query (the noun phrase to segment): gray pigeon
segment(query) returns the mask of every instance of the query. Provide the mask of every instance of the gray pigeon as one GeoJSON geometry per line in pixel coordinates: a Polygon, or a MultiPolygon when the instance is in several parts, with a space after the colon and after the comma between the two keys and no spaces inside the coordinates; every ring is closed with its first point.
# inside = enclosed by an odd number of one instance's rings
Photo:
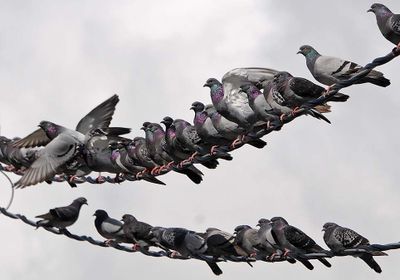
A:
{"type": "Polygon", "coordinates": [[[395,14],[390,11],[384,4],[374,3],[368,11],[369,12],[373,12],[376,16],[377,22],[379,29],[385,38],[397,46],[398,50],[400,47],[400,14],[395,14]]]}
{"type": "MultiPolygon", "coordinates": [[[[298,52],[298,54],[303,54],[306,59],[306,64],[311,73],[316,80],[325,85],[330,86],[343,80],[346,80],[358,73],[362,66],[353,62],[334,57],[321,55],[311,46],[307,45],[303,45],[298,52]]],[[[384,74],[373,69],[367,76],[356,82],[357,84],[366,83],[371,83],[382,87],[386,87],[390,85],[390,81],[384,77],[384,74]]]]}
{"type": "Polygon", "coordinates": [[[241,86],[242,91],[248,95],[249,105],[255,113],[258,119],[267,122],[267,128],[273,127],[278,128],[282,126],[282,123],[280,122],[279,115],[275,114],[274,108],[267,102],[263,94],[255,85],[251,84],[245,84],[241,86]]]}
{"type": "MultiPolygon", "coordinates": [[[[173,126],[174,120],[170,117],[167,116],[162,119],[161,123],[165,124],[166,130],[165,138],[167,151],[173,158],[175,162],[181,162],[187,160],[193,154],[192,150],[186,148],[179,143],[177,139],[175,126],[173,126]]],[[[204,161],[200,164],[210,169],[215,169],[219,164],[218,160],[214,159],[209,159],[208,161],[204,161]]]]}
{"type": "Polygon", "coordinates": [[[235,239],[234,235],[216,228],[207,228],[205,235],[206,242],[207,246],[206,254],[216,257],[225,257],[229,258],[231,256],[243,256],[246,254],[240,247],[235,244],[235,239]]]}
{"type": "Polygon", "coordinates": [[[23,173],[34,161],[37,157],[37,153],[40,148],[20,148],[14,147],[14,143],[20,139],[20,138],[9,139],[4,136],[0,136],[0,162],[4,163],[4,164],[8,165],[7,169],[16,173],[23,173]]]}
{"type": "Polygon", "coordinates": [[[258,234],[258,230],[254,229],[247,225],[240,225],[235,228],[234,231],[236,235],[235,238],[235,244],[239,246],[246,254],[246,256],[251,257],[255,257],[257,254],[259,250],[258,249],[261,242],[258,234]]]}
{"type": "Polygon", "coordinates": [[[209,78],[203,86],[210,88],[210,93],[212,102],[216,110],[223,116],[229,120],[238,124],[247,130],[250,130],[256,123],[257,119],[253,111],[248,104],[248,99],[246,95],[240,91],[240,86],[246,83],[252,82],[255,83],[261,79],[268,80],[272,79],[277,72],[276,70],[264,68],[238,68],[230,71],[225,74],[222,79],[222,83],[214,78],[209,78]]]}
{"type": "Polygon", "coordinates": [[[147,223],[139,221],[133,216],[129,214],[125,214],[122,218],[123,223],[122,229],[124,233],[131,243],[134,243],[134,250],[141,248],[148,251],[149,246],[155,246],[154,237],[151,231],[152,231],[153,227],[147,223]]]}
{"type": "Polygon", "coordinates": [[[62,133],[54,139],[41,150],[38,153],[38,157],[26,171],[22,177],[14,184],[15,188],[23,188],[51,179],[57,174],[64,171],[66,164],[76,156],[80,152],[80,148],[83,143],[73,135],[62,133]]]}
{"type": "MultiPolygon", "coordinates": [[[[297,108],[324,95],[326,91],[323,87],[319,86],[304,78],[298,77],[294,77],[289,73],[283,70],[274,76],[274,84],[284,100],[283,104],[293,109],[297,108]]],[[[335,102],[345,102],[350,96],[340,93],[336,93],[328,100],[335,102]]],[[[326,104],[322,104],[315,107],[316,110],[321,113],[330,112],[330,106],[326,104]]]]}
{"type": "MultiPolygon", "coordinates": [[[[160,124],[154,123],[144,123],[142,128],[145,132],[146,138],[146,143],[149,154],[153,161],[159,165],[162,169],[162,166],[166,166],[171,163],[174,162],[172,157],[168,154],[166,145],[165,136],[165,132],[160,124]]],[[[201,183],[203,173],[199,170],[193,166],[188,167],[183,169],[173,169],[174,171],[179,173],[184,174],[193,182],[197,184],[201,183]]]]}
{"type": "Polygon", "coordinates": [[[108,216],[108,213],[105,211],[100,209],[95,212],[94,216],[96,217],[94,222],[97,230],[99,234],[103,237],[107,239],[105,243],[109,243],[110,241],[114,241],[118,243],[130,243],[130,241],[125,234],[122,229],[123,223],[119,221],[108,216]]]}
{"type": "MultiPolygon", "coordinates": [[[[312,269],[312,264],[309,268],[309,262],[301,258],[301,255],[309,253],[320,253],[326,251],[318,245],[314,240],[299,229],[293,226],[289,225],[285,219],[281,217],[275,217],[271,219],[272,225],[272,231],[273,235],[277,242],[282,248],[286,254],[293,253],[293,257],[298,260],[310,269],[312,269]]],[[[317,259],[327,267],[331,267],[331,264],[324,258],[317,259]]]]}
{"type": "MultiPolygon", "coordinates": [[[[201,258],[203,254],[207,251],[207,245],[205,239],[201,236],[195,232],[184,228],[169,228],[155,227],[152,229],[152,233],[158,242],[158,243],[164,246],[169,249],[173,250],[177,252],[183,257],[188,257],[193,256],[201,258]]],[[[218,263],[208,260],[204,260],[208,265],[215,275],[219,275],[223,273],[217,264],[218,263]]]]}
{"type": "Polygon", "coordinates": [[[87,204],[87,199],[81,197],[74,200],[70,205],[63,207],[59,207],[50,209],[48,213],[36,216],[36,218],[42,218],[37,223],[37,227],[55,227],[60,229],[64,229],[74,224],[78,218],[81,207],[83,204],[87,204]]]}
{"type": "MultiPolygon", "coordinates": [[[[217,112],[213,105],[208,105],[205,107],[205,111],[211,120],[213,125],[220,135],[224,136],[223,137],[232,141],[239,140],[238,138],[242,138],[248,144],[259,149],[265,147],[267,143],[260,139],[248,137],[242,137],[246,132],[244,128],[240,127],[237,123],[230,121],[217,112]]],[[[234,142],[230,145],[234,147],[234,142]]]]}
{"type": "MultiPolygon", "coordinates": [[[[334,223],[325,223],[323,226],[324,235],[323,237],[325,242],[330,249],[336,254],[340,255],[343,250],[348,249],[353,249],[371,244],[369,243],[368,239],[367,239],[351,229],[342,227],[334,223]]],[[[361,253],[355,256],[361,258],[368,266],[378,273],[382,273],[382,270],[377,262],[373,258],[372,254],[366,253],[361,253]]],[[[383,252],[379,252],[379,255],[387,255],[383,252]]],[[[377,252],[373,252],[377,255],[377,252]]]]}
{"type": "MultiPolygon", "coordinates": [[[[266,252],[268,256],[272,257],[276,255],[280,255],[280,256],[284,253],[278,249],[280,248],[273,245],[275,242],[271,232],[272,230],[272,224],[270,220],[263,218],[258,221],[257,227],[258,225],[259,227],[258,233],[259,241],[259,247],[265,252],[266,252]]],[[[293,263],[296,262],[292,259],[288,259],[289,262],[293,263]]]]}
{"type": "Polygon", "coordinates": [[[108,127],[112,119],[115,109],[116,104],[120,101],[117,95],[114,95],[97,106],[78,122],[75,130],[72,130],[53,123],[44,121],[39,124],[40,128],[24,138],[14,143],[14,147],[31,147],[44,146],[60,134],[67,132],[75,135],[75,137],[83,141],[84,139],[84,135],[93,129],[98,128],[104,128],[108,127]]]}

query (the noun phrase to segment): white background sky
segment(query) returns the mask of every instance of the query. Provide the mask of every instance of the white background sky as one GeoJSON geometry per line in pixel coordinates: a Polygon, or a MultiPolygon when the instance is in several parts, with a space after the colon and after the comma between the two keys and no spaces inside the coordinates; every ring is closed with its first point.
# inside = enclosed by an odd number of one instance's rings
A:
{"type": "MultiPolygon", "coordinates": [[[[275,68],[312,79],[302,56],[296,55],[299,45],[310,44],[324,54],[337,56],[365,64],[375,57],[388,53],[393,46],[378,31],[374,16],[365,12],[373,2],[362,1],[226,1],[0,1],[0,54],[1,134],[9,137],[26,135],[36,128],[40,120],[49,120],[73,128],[79,119],[99,103],[116,92],[122,101],[118,105],[113,125],[133,127],[132,136],[141,135],[140,126],[145,121],[159,121],[166,115],[192,120],[193,112],[188,110],[193,101],[210,102],[208,89],[201,88],[208,77],[221,78],[225,72],[237,67],[255,66],[275,68]]],[[[290,223],[299,227],[324,246],[321,230],[323,223],[331,221],[353,228],[375,243],[399,242],[399,138],[398,126],[400,105],[399,59],[380,68],[393,83],[385,89],[370,85],[355,86],[342,91],[352,96],[347,103],[334,105],[330,115],[331,125],[306,117],[298,119],[277,132],[267,136],[268,146],[262,150],[246,147],[234,152],[233,162],[222,162],[217,170],[205,170],[204,182],[198,186],[179,174],[168,174],[162,177],[168,187],[161,187],[144,182],[124,183],[120,185],[84,185],[72,190],[67,184],[40,185],[17,191],[11,211],[32,216],[46,212],[50,208],[69,204],[74,198],[85,195],[90,205],[82,209],[80,218],[70,231],[100,238],[95,230],[92,215],[99,208],[106,209],[112,217],[120,218],[126,212],[153,225],[185,227],[200,231],[212,226],[231,231],[238,224],[255,225],[260,217],[285,216],[290,223]]],[[[34,229],[19,222],[0,217],[2,243],[0,251],[0,279],[84,279],[134,278],[215,279],[207,265],[197,261],[180,261],[125,253],[81,243],[34,229]]],[[[347,257],[332,259],[333,268],[327,269],[317,262],[312,272],[299,265],[256,263],[252,270],[247,264],[221,263],[224,273],[219,279],[267,278],[334,279],[351,276],[357,279],[377,279],[378,275],[360,260],[347,257]]],[[[399,276],[400,251],[391,251],[389,257],[378,258],[384,273],[378,279],[394,279],[399,276]]],[[[9,194],[5,179],[1,179],[0,203],[5,204],[9,194]]],[[[399,1],[386,1],[387,6],[400,13],[399,1]]]]}

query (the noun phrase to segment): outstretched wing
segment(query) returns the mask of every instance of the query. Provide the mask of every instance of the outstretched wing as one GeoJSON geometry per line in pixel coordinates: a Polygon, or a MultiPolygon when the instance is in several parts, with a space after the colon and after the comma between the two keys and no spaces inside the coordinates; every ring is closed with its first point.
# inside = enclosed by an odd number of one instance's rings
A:
{"type": "Polygon", "coordinates": [[[39,157],[24,174],[20,179],[15,185],[16,188],[22,188],[39,183],[52,178],[53,176],[57,174],[59,167],[67,162],[72,159],[75,154],[77,147],[79,143],[75,138],[69,135],[65,134],[60,134],[47,145],[44,149],[40,151],[39,157]]]}
{"type": "Polygon", "coordinates": [[[111,122],[115,109],[116,105],[119,101],[118,95],[114,95],[106,100],[96,107],[80,120],[76,128],[76,130],[83,134],[87,134],[91,130],[94,128],[104,128],[109,126],[111,122]]]}
{"type": "Polygon", "coordinates": [[[39,128],[27,136],[13,143],[13,146],[17,148],[30,148],[42,146],[46,146],[51,140],[50,137],[49,139],[43,129],[39,128]]]}

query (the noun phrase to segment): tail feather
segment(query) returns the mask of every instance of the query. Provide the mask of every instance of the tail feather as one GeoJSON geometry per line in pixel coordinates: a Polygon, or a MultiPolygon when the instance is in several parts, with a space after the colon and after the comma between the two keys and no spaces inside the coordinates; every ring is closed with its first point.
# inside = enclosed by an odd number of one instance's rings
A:
{"type": "Polygon", "coordinates": [[[209,169],[213,169],[217,168],[217,167],[219,163],[216,159],[214,159],[201,163],[203,166],[209,169]]]}
{"type": "Polygon", "coordinates": [[[193,182],[196,184],[200,184],[203,179],[201,175],[190,169],[184,168],[186,169],[179,169],[173,170],[179,173],[184,174],[193,182]]]}
{"type": "Polygon", "coordinates": [[[391,84],[390,80],[384,77],[382,73],[378,71],[372,70],[365,78],[361,79],[361,82],[368,82],[374,84],[378,86],[385,87],[389,86],[391,84]]]}
{"type": "Polygon", "coordinates": [[[142,179],[144,180],[151,183],[162,185],[166,185],[165,183],[158,179],[152,176],[147,176],[142,179]]]}
{"type": "Polygon", "coordinates": [[[372,255],[368,254],[364,254],[359,257],[368,265],[368,266],[378,273],[381,273],[382,271],[381,267],[379,265],[374,259],[372,255]]]}
{"type": "Polygon", "coordinates": [[[313,270],[314,268],[314,267],[308,260],[298,259],[296,259],[304,265],[304,266],[310,270],[313,270]]]}
{"type": "Polygon", "coordinates": [[[267,145],[268,144],[264,141],[260,139],[254,139],[247,142],[247,143],[252,146],[256,148],[261,149],[267,145]]]}
{"type": "Polygon", "coordinates": [[[328,121],[330,120],[328,119],[319,112],[316,110],[312,109],[308,111],[308,115],[309,114],[315,118],[320,119],[318,120],[323,120],[328,123],[330,124],[332,122],[328,121]]]}
{"type": "Polygon", "coordinates": [[[345,94],[339,93],[334,94],[330,99],[329,97],[329,101],[338,102],[344,102],[348,100],[350,96],[345,94]]]}
{"type": "Polygon", "coordinates": [[[332,265],[328,262],[330,261],[325,260],[327,259],[322,258],[317,260],[319,260],[319,261],[327,267],[330,268],[332,265]]]}
{"type": "Polygon", "coordinates": [[[212,262],[208,262],[208,261],[206,262],[215,275],[221,275],[223,272],[217,264],[218,263],[212,262]]]}

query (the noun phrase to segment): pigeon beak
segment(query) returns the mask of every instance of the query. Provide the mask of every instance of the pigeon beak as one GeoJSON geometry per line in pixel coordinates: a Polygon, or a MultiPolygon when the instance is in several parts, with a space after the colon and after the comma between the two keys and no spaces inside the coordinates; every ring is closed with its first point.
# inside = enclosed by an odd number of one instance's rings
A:
{"type": "Polygon", "coordinates": [[[195,108],[196,107],[192,106],[191,105],[190,110],[194,110],[195,108]]]}
{"type": "Polygon", "coordinates": [[[88,203],[86,202],[83,204],[88,205],[88,203]]]}
{"type": "Polygon", "coordinates": [[[302,51],[300,50],[295,54],[302,54],[302,51]]]}
{"type": "Polygon", "coordinates": [[[205,87],[209,87],[209,84],[206,83],[202,86],[205,87]]]}
{"type": "Polygon", "coordinates": [[[144,130],[145,130],[145,127],[142,127],[139,129],[144,130]]]}
{"type": "Polygon", "coordinates": [[[260,227],[261,226],[259,222],[256,226],[260,227]]]}
{"type": "Polygon", "coordinates": [[[323,232],[327,230],[325,228],[324,229],[323,227],[321,231],[323,232]]]}
{"type": "Polygon", "coordinates": [[[372,9],[368,9],[367,12],[373,12],[373,10],[372,9]]]}

